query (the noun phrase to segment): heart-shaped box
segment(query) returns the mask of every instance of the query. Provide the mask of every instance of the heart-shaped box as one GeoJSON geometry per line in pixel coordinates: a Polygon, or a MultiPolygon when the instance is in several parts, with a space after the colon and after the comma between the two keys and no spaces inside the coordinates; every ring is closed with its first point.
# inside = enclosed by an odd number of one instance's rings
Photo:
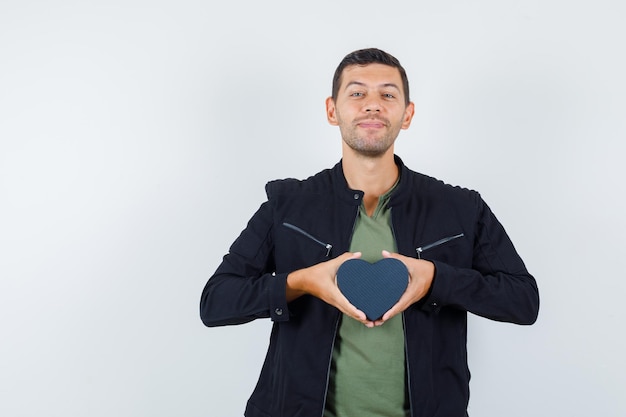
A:
{"type": "Polygon", "coordinates": [[[337,285],[346,298],[356,307],[365,313],[368,319],[373,321],[378,319],[396,303],[407,288],[409,277],[407,267],[400,261],[393,258],[385,258],[373,263],[358,259],[351,259],[344,262],[339,268],[337,274],[337,285]]]}

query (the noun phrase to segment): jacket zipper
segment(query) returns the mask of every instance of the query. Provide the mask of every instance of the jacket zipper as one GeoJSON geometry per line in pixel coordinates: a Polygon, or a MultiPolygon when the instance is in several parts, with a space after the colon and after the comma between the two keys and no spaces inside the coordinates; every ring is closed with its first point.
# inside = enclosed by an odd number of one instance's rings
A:
{"type": "MultiPolygon", "coordinates": [[[[332,363],[332,357],[339,325],[341,318],[341,312],[336,320],[335,327],[333,337],[333,341],[331,345],[327,370],[326,385],[324,394],[324,398],[322,406],[321,415],[323,417],[326,407],[327,396],[328,392],[330,375],[332,363]]],[[[283,223],[284,225],[293,229],[301,232],[317,241],[318,240],[314,238],[307,233],[300,230],[295,226],[289,224],[283,223]]],[[[356,226],[356,222],[359,215],[359,209],[357,206],[356,214],[353,223],[352,231],[352,235],[354,234],[354,230],[356,226]]],[[[330,252],[330,248],[328,251],[330,252]]]]}
{"type": "Polygon", "coordinates": [[[312,240],[316,243],[326,248],[326,257],[328,257],[332,248],[332,245],[328,243],[323,242],[297,226],[294,225],[286,222],[281,223],[286,227],[297,232],[306,237],[312,240]]]}
{"type": "Polygon", "coordinates": [[[460,238],[464,236],[464,232],[456,235],[447,237],[436,241],[432,243],[416,248],[417,255],[418,259],[421,259],[421,254],[425,251],[444,244],[450,241],[460,238]]]}
{"type": "MultiPolygon", "coordinates": [[[[404,341],[405,353],[406,379],[407,377],[406,383],[407,385],[406,390],[408,398],[409,404],[409,413],[412,417],[414,408],[412,403],[411,388],[411,377],[409,359],[408,354],[408,350],[406,328],[405,313],[403,310],[402,314],[402,318],[404,341]]],[[[395,228],[393,220],[393,214],[392,207],[389,207],[390,215],[391,230],[393,238],[397,246],[397,240],[395,228]]],[[[419,259],[419,252],[418,257],[419,259]]]]}
{"type": "Polygon", "coordinates": [[[407,382],[407,393],[409,404],[409,414],[413,417],[413,410],[412,397],[411,381],[410,362],[409,364],[408,348],[406,330],[405,312],[403,310],[402,315],[403,330],[404,336],[405,358],[406,368],[407,382]]]}
{"type": "Polygon", "coordinates": [[[341,315],[340,313],[336,321],[334,330],[333,339],[331,346],[327,369],[326,384],[324,394],[323,404],[322,408],[321,417],[323,417],[325,412],[326,407],[325,407],[327,399],[329,384],[330,375],[332,363],[332,359],[336,338],[338,331],[339,323],[341,319],[341,315]]]}

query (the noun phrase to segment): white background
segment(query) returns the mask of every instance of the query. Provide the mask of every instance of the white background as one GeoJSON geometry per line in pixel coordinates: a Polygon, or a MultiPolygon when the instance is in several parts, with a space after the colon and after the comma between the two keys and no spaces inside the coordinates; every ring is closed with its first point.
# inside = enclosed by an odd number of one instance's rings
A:
{"type": "Polygon", "coordinates": [[[232,242],[264,198],[263,184],[274,178],[305,177],[334,164],[340,157],[340,132],[326,123],[324,105],[335,67],[348,51],[376,46],[394,54],[407,69],[416,106],[414,124],[400,135],[396,150],[410,168],[480,191],[506,228],[539,284],[542,305],[537,324],[525,327],[470,317],[469,350],[472,375],[470,414],[478,417],[626,415],[625,399],[624,275],[626,94],[626,6],[620,0],[432,1],[198,1],[0,1],[0,416],[182,416],[241,417],[266,351],[270,322],[266,320],[227,328],[203,328],[197,311],[201,289],[232,242]]]}

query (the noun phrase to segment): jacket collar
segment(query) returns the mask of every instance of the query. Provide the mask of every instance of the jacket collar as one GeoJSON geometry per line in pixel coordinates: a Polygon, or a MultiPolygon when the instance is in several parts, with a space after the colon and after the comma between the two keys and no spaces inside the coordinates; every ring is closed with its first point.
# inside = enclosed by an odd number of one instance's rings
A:
{"type": "MultiPolygon", "coordinates": [[[[350,188],[344,175],[343,170],[342,159],[331,169],[331,175],[335,192],[340,198],[347,203],[354,205],[360,205],[364,194],[362,190],[355,190],[350,188]]],[[[394,155],[394,160],[400,171],[400,180],[396,188],[391,196],[390,205],[391,206],[397,203],[401,203],[407,195],[410,188],[410,182],[412,181],[411,172],[404,164],[399,156],[394,155]]]]}

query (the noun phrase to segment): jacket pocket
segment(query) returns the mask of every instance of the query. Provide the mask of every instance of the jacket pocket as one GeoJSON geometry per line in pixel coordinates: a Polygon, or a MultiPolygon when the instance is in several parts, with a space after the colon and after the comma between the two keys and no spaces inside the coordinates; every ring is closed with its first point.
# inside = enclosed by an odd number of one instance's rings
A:
{"type": "Polygon", "coordinates": [[[416,248],[417,258],[421,260],[422,253],[426,251],[446,244],[450,242],[458,239],[464,237],[464,233],[460,233],[452,236],[445,237],[434,242],[416,248]]]}
{"type": "Polygon", "coordinates": [[[282,225],[291,230],[310,240],[318,245],[322,247],[326,250],[325,256],[328,257],[330,256],[330,253],[333,246],[330,243],[326,243],[307,232],[301,228],[290,223],[284,222],[283,221],[282,225]]]}

